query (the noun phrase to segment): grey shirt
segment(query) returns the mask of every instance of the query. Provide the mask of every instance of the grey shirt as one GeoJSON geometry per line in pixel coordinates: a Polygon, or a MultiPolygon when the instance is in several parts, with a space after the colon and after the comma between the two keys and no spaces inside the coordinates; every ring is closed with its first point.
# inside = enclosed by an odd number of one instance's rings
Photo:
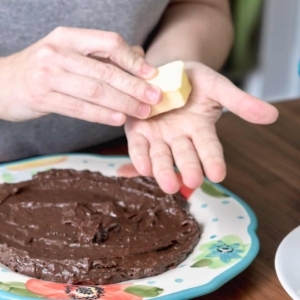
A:
{"type": "MultiPolygon", "coordinates": [[[[5,56],[21,50],[45,36],[58,26],[98,29],[119,32],[130,45],[142,45],[161,17],[169,1],[165,0],[21,0],[0,0],[0,56],[5,56]]],[[[118,128],[90,123],[56,115],[51,115],[37,119],[20,123],[14,123],[0,120],[0,162],[18,159],[25,157],[43,154],[72,151],[98,144],[123,134],[123,128],[118,128]]]]}

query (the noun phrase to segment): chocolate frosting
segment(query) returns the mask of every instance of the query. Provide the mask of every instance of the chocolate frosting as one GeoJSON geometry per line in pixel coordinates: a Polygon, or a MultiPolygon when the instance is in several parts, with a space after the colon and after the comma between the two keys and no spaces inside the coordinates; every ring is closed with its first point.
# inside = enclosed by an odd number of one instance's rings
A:
{"type": "Polygon", "coordinates": [[[62,170],[51,170],[36,175],[32,180],[14,184],[0,184],[0,262],[17,272],[33,277],[49,281],[78,284],[107,284],[156,275],[173,268],[183,261],[193,249],[200,237],[200,229],[197,223],[187,210],[188,204],[180,194],[170,195],[166,194],[159,188],[154,179],[146,177],[125,178],[117,177],[106,177],[99,173],[86,171],[62,170]]]}

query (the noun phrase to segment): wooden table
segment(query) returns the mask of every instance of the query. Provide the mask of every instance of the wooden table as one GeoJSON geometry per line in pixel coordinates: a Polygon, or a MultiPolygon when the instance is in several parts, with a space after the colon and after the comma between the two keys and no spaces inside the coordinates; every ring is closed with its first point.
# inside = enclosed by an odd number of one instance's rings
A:
{"type": "MultiPolygon", "coordinates": [[[[218,123],[218,133],[223,145],[228,168],[228,174],[223,185],[246,201],[256,213],[258,220],[258,234],[261,245],[259,254],[253,263],[242,273],[226,284],[214,293],[198,298],[202,300],[265,300],[269,299],[276,300],[290,299],[281,286],[275,273],[274,260],[277,248],[282,240],[289,232],[300,224],[300,100],[285,102],[275,104],[281,113],[277,122],[270,126],[261,126],[248,124],[230,113],[225,113],[218,123]]],[[[92,151],[103,154],[127,154],[126,142],[123,138],[112,143],[107,144],[99,149],[92,151]]]]}

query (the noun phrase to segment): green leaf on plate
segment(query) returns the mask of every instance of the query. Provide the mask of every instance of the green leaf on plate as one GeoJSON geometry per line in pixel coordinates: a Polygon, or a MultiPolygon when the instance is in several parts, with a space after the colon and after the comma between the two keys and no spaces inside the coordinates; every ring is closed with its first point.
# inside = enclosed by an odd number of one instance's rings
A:
{"type": "Polygon", "coordinates": [[[205,180],[201,187],[202,191],[207,194],[213,197],[219,198],[230,197],[229,195],[220,190],[211,183],[205,180]]]}
{"type": "Polygon", "coordinates": [[[209,266],[212,262],[212,260],[210,259],[201,259],[199,260],[194,264],[190,267],[195,268],[200,268],[209,266]]]}
{"type": "Polygon", "coordinates": [[[41,296],[35,294],[27,290],[26,287],[25,283],[19,282],[0,282],[0,288],[5,291],[9,292],[16,295],[29,297],[34,298],[41,298],[41,296]]]}
{"type": "Polygon", "coordinates": [[[4,290],[5,291],[9,291],[10,290],[10,286],[8,286],[4,283],[0,282],[0,289],[4,290]]]}
{"type": "Polygon", "coordinates": [[[8,291],[11,293],[21,296],[33,298],[42,298],[42,297],[31,292],[25,289],[12,288],[8,291]]]}
{"type": "Polygon", "coordinates": [[[2,176],[2,178],[5,183],[9,183],[13,182],[14,178],[12,174],[8,173],[3,173],[2,176]]]}
{"type": "Polygon", "coordinates": [[[152,286],[140,285],[136,285],[128,287],[124,290],[125,292],[141,297],[146,297],[148,298],[155,297],[161,294],[164,290],[160,288],[152,286]]]}
{"type": "Polygon", "coordinates": [[[25,283],[21,282],[1,282],[0,284],[6,285],[7,286],[16,288],[21,289],[26,289],[26,287],[25,283]]]}

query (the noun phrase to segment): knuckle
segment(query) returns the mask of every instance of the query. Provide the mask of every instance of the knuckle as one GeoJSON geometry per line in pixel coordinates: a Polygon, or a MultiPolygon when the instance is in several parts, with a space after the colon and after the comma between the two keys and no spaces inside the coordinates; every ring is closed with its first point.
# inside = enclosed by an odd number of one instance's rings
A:
{"type": "Polygon", "coordinates": [[[134,91],[135,96],[139,99],[145,97],[147,89],[147,85],[141,80],[139,80],[133,77],[129,82],[128,85],[128,90],[130,91],[134,91]]]}
{"type": "Polygon", "coordinates": [[[147,154],[147,147],[144,143],[140,142],[135,142],[130,144],[130,149],[131,147],[134,151],[136,156],[137,155],[143,155],[147,154]]]}
{"type": "Polygon", "coordinates": [[[104,109],[102,107],[98,106],[96,106],[93,110],[92,117],[92,121],[95,122],[105,122],[107,118],[107,114],[106,116],[104,109]]]}
{"type": "Polygon", "coordinates": [[[184,146],[177,146],[176,153],[177,155],[182,156],[180,155],[185,155],[186,153],[191,151],[192,150],[191,147],[190,147],[186,145],[184,146]]]}
{"type": "Polygon", "coordinates": [[[62,107],[70,113],[75,116],[81,118],[85,116],[87,111],[85,102],[69,96],[66,96],[62,94],[54,92],[49,92],[46,97],[48,102],[54,101],[60,103],[61,107],[62,107]]]}
{"type": "Polygon", "coordinates": [[[153,170],[156,175],[160,175],[160,176],[164,173],[168,173],[165,175],[169,174],[169,173],[171,169],[169,166],[165,166],[157,165],[158,166],[154,166],[153,169],[153,170]]]}
{"type": "Polygon", "coordinates": [[[48,74],[47,70],[38,68],[34,68],[36,69],[31,69],[27,71],[26,78],[34,83],[34,85],[44,85],[47,80],[48,74]]]}
{"type": "Polygon", "coordinates": [[[163,158],[166,154],[167,153],[163,150],[158,150],[160,151],[156,151],[152,153],[151,158],[163,158]]]}
{"type": "Polygon", "coordinates": [[[204,146],[214,143],[215,143],[217,142],[215,138],[205,138],[199,141],[199,145],[203,147],[204,146]]]}
{"type": "Polygon", "coordinates": [[[56,55],[57,54],[57,50],[52,45],[48,44],[44,44],[37,49],[36,54],[36,58],[39,66],[42,67],[46,67],[50,65],[51,63],[51,62],[56,55]]]}
{"type": "Polygon", "coordinates": [[[185,141],[181,138],[176,138],[171,141],[171,148],[175,150],[172,151],[176,152],[177,155],[182,155],[187,153],[188,152],[193,150],[193,148],[191,144],[186,141],[185,141]]]}
{"type": "Polygon", "coordinates": [[[153,147],[150,151],[150,157],[154,159],[161,158],[165,157],[168,153],[164,144],[163,142],[157,141],[156,143],[156,147],[153,147]]]}
{"type": "Polygon", "coordinates": [[[106,64],[97,64],[96,71],[98,77],[107,82],[109,82],[113,76],[114,72],[115,74],[115,69],[112,65],[106,64]]]}
{"type": "Polygon", "coordinates": [[[82,115],[84,112],[85,105],[84,101],[79,101],[76,99],[70,98],[69,101],[70,101],[68,107],[70,107],[70,110],[78,115],[82,115]]]}
{"type": "Polygon", "coordinates": [[[122,100],[120,106],[121,106],[121,110],[126,113],[126,112],[128,113],[129,112],[136,111],[136,115],[137,115],[138,109],[137,107],[134,111],[133,109],[134,105],[133,99],[129,96],[127,96],[125,95],[122,100]]]}
{"type": "Polygon", "coordinates": [[[127,58],[126,64],[130,69],[138,71],[139,70],[141,70],[144,64],[144,61],[142,57],[138,54],[133,51],[132,50],[132,54],[129,56],[127,58]]]}
{"type": "Polygon", "coordinates": [[[59,41],[63,38],[68,34],[69,28],[62,26],[58,26],[60,27],[56,27],[50,34],[50,35],[54,40],[59,41]]]}
{"type": "Polygon", "coordinates": [[[103,94],[104,92],[104,88],[102,84],[98,82],[93,82],[92,84],[88,85],[86,89],[86,93],[87,97],[91,98],[96,99],[100,98],[103,94]]]}
{"type": "Polygon", "coordinates": [[[186,168],[192,170],[192,169],[197,170],[201,167],[200,166],[199,163],[193,162],[186,161],[188,162],[184,162],[182,165],[182,168],[186,168]]]}
{"type": "Polygon", "coordinates": [[[108,32],[107,35],[108,33],[108,38],[110,41],[112,51],[113,50],[115,50],[121,47],[124,42],[124,41],[120,34],[119,34],[115,32],[108,32]]]}
{"type": "Polygon", "coordinates": [[[47,101],[45,96],[42,96],[37,93],[32,93],[28,99],[28,103],[29,107],[31,107],[37,110],[43,107],[43,106],[47,101]]]}
{"type": "Polygon", "coordinates": [[[199,149],[203,149],[209,147],[209,148],[213,146],[214,148],[220,150],[221,146],[221,145],[217,138],[209,137],[201,139],[197,143],[197,148],[199,149]]]}
{"type": "Polygon", "coordinates": [[[36,110],[42,109],[43,108],[45,103],[47,103],[48,100],[47,95],[42,94],[38,92],[33,92],[30,95],[29,99],[28,97],[28,105],[36,110]]]}
{"type": "Polygon", "coordinates": [[[133,46],[132,49],[136,54],[137,52],[140,56],[144,56],[145,54],[144,49],[140,46],[133,46]]]}

